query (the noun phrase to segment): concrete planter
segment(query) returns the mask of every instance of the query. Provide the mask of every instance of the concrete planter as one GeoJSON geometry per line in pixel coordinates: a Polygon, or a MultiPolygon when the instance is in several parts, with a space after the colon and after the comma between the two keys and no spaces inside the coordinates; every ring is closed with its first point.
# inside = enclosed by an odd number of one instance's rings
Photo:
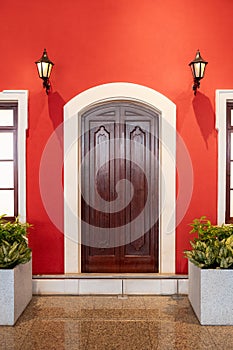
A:
{"type": "Polygon", "coordinates": [[[189,292],[188,297],[195,313],[201,325],[233,325],[233,270],[217,269],[200,269],[189,261],[189,292]]]}
{"type": "Polygon", "coordinates": [[[19,265],[12,269],[0,269],[0,303],[1,307],[0,318],[0,325],[14,325],[19,317],[26,307],[30,301],[32,297],[32,263],[30,260],[28,263],[19,265]]]}

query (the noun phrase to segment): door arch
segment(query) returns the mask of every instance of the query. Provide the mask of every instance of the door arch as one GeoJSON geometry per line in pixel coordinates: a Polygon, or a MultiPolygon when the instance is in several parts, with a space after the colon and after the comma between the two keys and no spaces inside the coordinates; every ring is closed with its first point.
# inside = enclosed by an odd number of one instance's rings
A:
{"type": "Polygon", "coordinates": [[[74,273],[81,272],[81,248],[80,244],[81,236],[81,204],[79,188],[80,182],[79,166],[81,126],[80,119],[83,111],[97,104],[107,102],[119,100],[137,102],[154,110],[160,117],[160,169],[159,198],[160,223],[159,228],[159,273],[175,273],[175,209],[176,201],[175,197],[176,175],[175,171],[176,165],[176,109],[174,103],[167,98],[156,91],[140,85],[128,83],[111,83],[98,86],[87,90],[76,96],[65,105],[64,110],[64,196],[65,200],[64,215],[65,251],[65,273],[74,273]]]}

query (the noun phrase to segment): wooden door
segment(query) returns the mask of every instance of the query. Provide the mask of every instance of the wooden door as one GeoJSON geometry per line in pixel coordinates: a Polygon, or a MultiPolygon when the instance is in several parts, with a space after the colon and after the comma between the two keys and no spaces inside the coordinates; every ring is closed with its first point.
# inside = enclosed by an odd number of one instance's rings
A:
{"type": "Polygon", "coordinates": [[[82,245],[82,272],[158,272],[158,162],[159,158],[158,127],[159,123],[157,113],[136,103],[116,102],[105,104],[91,109],[82,114],[81,169],[82,217],[81,233],[82,245]]]}

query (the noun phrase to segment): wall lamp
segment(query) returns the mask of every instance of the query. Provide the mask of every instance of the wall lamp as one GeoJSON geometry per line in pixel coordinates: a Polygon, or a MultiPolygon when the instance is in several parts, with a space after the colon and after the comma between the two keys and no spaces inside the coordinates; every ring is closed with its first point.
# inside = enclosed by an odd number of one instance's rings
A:
{"type": "Polygon", "coordinates": [[[200,81],[204,76],[206,65],[209,63],[203,59],[200,54],[200,52],[201,51],[197,50],[196,55],[193,61],[189,63],[189,65],[191,68],[192,73],[193,75],[194,83],[193,85],[194,95],[196,95],[197,89],[198,88],[200,87],[200,81]]]}
{"type": "Polygon", "coordinates": [[[46,49],[45,48],[42,56],[39,60],[35,62],[37,66],[38,72],[40,78],[43,79],[43,86],[46,90],[47,95],[48,94],[51,87],[51,85],[49,81],[49,78],[54,64],[53,62],[49,60],[46,49]]]}

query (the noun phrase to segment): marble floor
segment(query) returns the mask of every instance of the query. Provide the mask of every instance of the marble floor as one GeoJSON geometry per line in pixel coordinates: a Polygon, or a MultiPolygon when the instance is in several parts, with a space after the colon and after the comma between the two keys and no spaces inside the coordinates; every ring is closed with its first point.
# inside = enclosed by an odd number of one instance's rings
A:
{"type": "Polygon", "coordinates": [[[159,349],[163,350],[176,349],[215,350],[213,349],[229,350],[233,349],[233,326],[200,326],[186,296],[134,296],[125,297],[109,296],[34,296],[31,302],[19,319],[14,327],[0,326],[0,349],[25,350],[48,350],[52,349],[60,350],[64,349],[71,350],[75,349],[134,350],[144,350],[159,349]]]}

